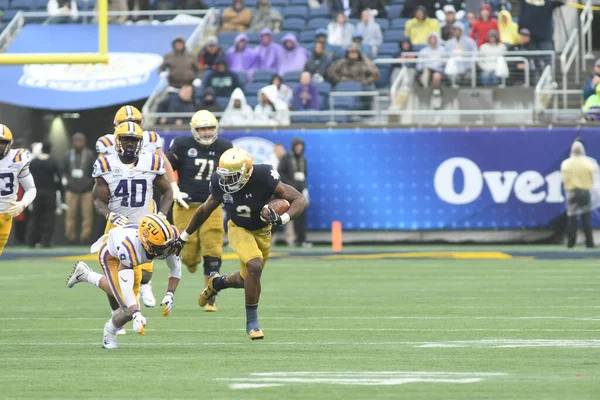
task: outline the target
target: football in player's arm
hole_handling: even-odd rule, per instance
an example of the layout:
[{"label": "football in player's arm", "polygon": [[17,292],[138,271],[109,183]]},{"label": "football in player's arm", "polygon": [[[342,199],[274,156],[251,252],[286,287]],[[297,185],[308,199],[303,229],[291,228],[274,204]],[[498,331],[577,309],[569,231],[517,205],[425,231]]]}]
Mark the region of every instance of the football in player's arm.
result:
[{"label": "football in player's arm", "polygon": [[[195,113],[190,122],[190,126],[193,136],[179,136],[172,141],[167,156],[173,168],[178,173],[179,185],[189,206],[188,210],[177,203],[173,205],[173,217],[174,225],[180,229],[184,229],[200,205],[206,201],[210,194],[210,180],[222,154],[233,146],[229,140],[218,138],[218,121],[210,111],[202,110]],[[188,238],[188,243],[181,253],[182,262],[192,273],[196,272],[199,264],[203,263],[204,283],[206,285],[211,272],[220,272],[224,232],[222,207],[217,207],[200,229]],[[205,311],[217,311],[215,295],[205,307]]]},{"label": "football in player's arm", "polygon": [[[209,298],[225,288],[244,288],[246,308],[246,331],[252,340],[262,339],[264,335],[258,323],[257,309],[261,290],[260,278],[270,251],[271,237],[271,228],[272,224],[283,225],[305,211],[307,204],[306,199],[294,188],[281,182],[278,173],[272,166],[261,164],[253,165],[251,156],[245,150],[234,148],[225,152],[221,157],[218,168],[211,178],[211,195],[196,211],[185,230],[175,242],[173,247],[183,248],[187,239],[207,220],[213,211],[223,203],[230,218],[228,225],[229,243],[240,259],[240,271],[221,276],[214,272],[199,299],[200,306],[206,304]],[[273,197],[287,200],[291,207],[280,216],[267,204]]]},{"label": "football in player's arm", "polygon": [[117,348],[117,332],[129,321],[133,320],[133,327],[135,332],[145,334],[146,319],[140,311],[134,291],[135,280],[134,271],[141,264],[157,259],[165,259],[170,270],[166,293],[161,303],[164,307],[162,315],[167,316],[171,314],[174,302],[174,294],[177,288],[181,275],[181,263],[172,245],[174,241],[179,235],[179,231],[162,216],[154,214],[148,214],[142,218],[139,224],[115,228],[98,240],[92,247],[91,252],[98,252],[98,260],[103,270],[103,274],[95,272],[83,262],[77,262],[73,271],[67,279],[67,287],[71,288],[76,284],[84,282],[89,283],[101,289],[111,298],[118,303],[119,307],[104,326],[103,348]]},{"label": "football in player's arm", "polygon": [[[28,205],[32,203],[35,198],[37,193],[34,181],[29,169],[31,158],[29,151],[22,149],[11,149],[13,141],[13,134],[7,126],[0,124],[0,255],[1,255],[10,235],[13,217],[20,215]],[[24,194],[21,200],[17,202],[17,193],[19,184],[23,186]]]}]

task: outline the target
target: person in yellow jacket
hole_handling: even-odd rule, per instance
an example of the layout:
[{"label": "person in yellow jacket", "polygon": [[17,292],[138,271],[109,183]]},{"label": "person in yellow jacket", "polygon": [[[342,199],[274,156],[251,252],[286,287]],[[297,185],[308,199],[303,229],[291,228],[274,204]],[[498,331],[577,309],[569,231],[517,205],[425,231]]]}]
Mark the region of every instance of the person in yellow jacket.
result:
[{"label": "person in yellow jacket", "polygon": [[427,16],[426,8],[422,6],[418,6],[415,11],[415,17],[407,22],[405,25],[405,36],[410,39],[411,43],[414,45],[426,45],[427,43],[429,34],[433,32],[440,34],[440,29],[438,20]]},{"label": "person in yellow jacket", "polygon": [[498,23],[500,38],[501,42],[505,44],[510,51],[513,46],[520,44],[519,37],[519,33],[518,24],[512,20],[512,16],[510,12],[506,10],[501,10],[498,15]]}]

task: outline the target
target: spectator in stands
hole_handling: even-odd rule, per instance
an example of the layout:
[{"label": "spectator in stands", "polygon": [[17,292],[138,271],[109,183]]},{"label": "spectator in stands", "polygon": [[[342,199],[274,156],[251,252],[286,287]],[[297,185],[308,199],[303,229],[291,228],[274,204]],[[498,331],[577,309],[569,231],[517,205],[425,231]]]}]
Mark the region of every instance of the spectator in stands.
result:
[{"label": "spectator in stands", "polygon": [[272,41],[272,31],[268,28],[264,28],[260,33],[260,44],[254,49],[257,55],[256,66],[255,64],[256,69],[278,71],[280,55],[283,50],[282,46]]},{"label": "spectator in stands", "polygon": [[304,71],[300,77],[299,84],[294,91],[294,110],[319,110],[319,96],[317,87],[311,82],[311,73]]},{"label": "spectator in stands", "polygon": [[355,29],[353,25],[349,23],[343,13],[338,13],[336,16],[335,21],[330,22],[327,29],[328,33],[328,40],[329,44],[344,47],[342,48],[347,48],[352,41],[352,35]]},{"label": "spectator in stands", "polygon": [[405,24],[405,36],[410,39],[413,45],[422,45],[427,44],[428,37],[431,32],[435,32],[440,33],[439,24],[437,20],[428,17],[426,9],[424,6],[418,6],[415,11],[414,17]]},{"label": "spectator in stands", "polygon": [[215,63],[215,69],[213,73],[211,73],[209,77],[205,79],[204,86],[207,88],[212,88],[216,97],[230,97],[233,91],[240,86],[239,79],[237,74],[229,70],[227,62],[225,57],[219,57]]},{"label": "spectator in stands", "polygon": [[221,118],[220,123],[223,126],[248,126],[253,124],[253,112],[252,107],[248,105],[244,94],[241,88],[236,88],[231,95],[228,105]]},{"label": "spectator in stands", "polygon": [[180,88],[185,85],[198,84],[198,67],[194,55],[186,51],[184,38],[178,37],[172,42],[173,51],[166,54],[163,58],[163,62],[159,69],[160,76],[168,77],[169,86],[176,88]]},{"label": "spectator in stands", "polygon": [[232,6],[229,7],[223,11],[221,19],[222,19],[222,23],[221,32],[234,31],[243,31],[247,30],[252,19],[252,11],[246,7],[243,0],[233,0]]},{"label": "spectator in stands", "polygon": [[360,49],[362,54],[366,55],[371,58],[373,57],[372,48],[372,47],[367,45],[363,43],[363,37],[361,33],[357,32],[355,32],[352,36],[352,42],[358,45]]},{"label": "spectator in stands", "polygon": [[327,30],[324,28],[318,28],[315,32],[315,38],[316,42],[321,42],[324,46],[324,50],[329,53],[333,57],[334,57],[335,49],[337,46],[333,46],[328,43],[327,38]]},{"label": "spectator in stands", "polygon": [[304,70],[312,75],[312,79],[316,82],[323,82],[327,75],[327,70],[331,64],[333,60],[331,54],[325,51],[325,46],[323,42],[317,41],[314,45],[312,54],[308,61],[306,62]]},{"label": "spectator in stands", "polygon": [[377,55],[377,49],[383,42],[383,37],[380,25],[376,22],[375,22],[373,17],[369,10],[364,10],[361,15],[361,21],[357,24],[355,33],[358,33],[362,35],[363,43],[371,47],[369,54]]},{"label": "spectator in stands", "polygon": [[457,21],[455,8],[451,5],[446,5],[443,10],[444,10],[444,20],[440,23],[441,31],[441,36],[444,41],[450,40],[453,36],[453,24]]},{"label": "spectator in stands", "polygon": [[600,82],[600,58],[595,63],[593,75],[589,77],[583,89],[583,98],[584,102],[591,96],[595,94],[597,89]]},{"label": "spectator in stands", "polygon": [[283,45],[283,50],[280,54],[278,62],[279,67],[278,72],[280,76],[284,76],[286,72],[302,70],[310,56],[309,51],[299,45],[295,35],[290,33],[285,35],[284,35],[281,41]]},{"label": "spectator in stands", "polygon": [[417,9],[420,7],[424,8],[428,16],[429,15],[435,15],[435,4],[439,0],[406,0],[403,7],[401,15],[402,18],[413,18]]},{"label": "spectator in stands", "polygon": [[477,46],[474,40],[464,34],[464,24],[458,20],[453,26],[453,36],[450,40],[446,42],[445,47],[449,54],[456,62],[457,76],[460,79],[464,79],[468,78],[467,74],[471,71],[472,62],[468,61],[460,61],[461,58],[466,57],[472,57],[476,56]]},{"label": "spectator in stands", "polygon": [[252,16],[252,20],[250,24],[249,31],[255,32],[259,32],[265,29],[269,29],[275,31],[279,31],[283,18],[277,9],[271,7],[270,0],[259,0],[256,5],[256,9]]},{"label": "spectator in stands", "polygon": [[376,65],[367,57],[361,54],[359,46],[355,44],[351,44],[346,53],[346,57],[336,61],[331,65],[328,71],[329,80],[334,84],[345,81],[351,81],[360,82],[366,85],[374,84],[380,78],[380,73]]},{"label": "spectator in stands", "polygon": [[206,87],[202,95],[200,103],[197,109],[201,109],[209,111],[214,113],[224,111],[220,104],[216,101],[214,88],[210,87]]},{"label": "spectator in stands", "polygon": [[217,37],[213,36],[209,36],[206,41],[204,48],[199,52],[197,60],[198,68],[201,72],[208,70],[212,70],[217,59],[220,57],[224,56],[224,53],[219,46]]},{"label": "spectator in stands", "polygon": [[387,2],[384,0],[360,0],[359,11],[360,9],[361,15],[365,10],[369,12],[372,17],[383,18],[387,18],[387,12],[385,8]]},{"label": "spectator in stands", "polygon": [[532,47],[536,50],[554,50],[553,35],[553,13],[554,9],[565,4],[564,1],[545,0],[541,1],[521,0],[520,3],[519,26],[520,29],[526,28],[530,31]]},{"label": "spectator in stands", "polygon": [[78,9],[76,0],[48,0],[47,8],[47,12],[49,17],[44,24],[56,24],[71,23],[77,21],[79,17]]},{"label": "spectator in stands", "polygon": [[440,88],[444,74],[446,51],[444,47],[440,45],[440,38],[438,32],[433,32],[429,34],[427,46],[420,50],[418,58],[424,62],[417,63],[417,69],[420,73],[419,80],[422,85],[426,88],[431,82],[432,88]]},{"label": "spectator in stands", "polygon": [[[172,93],[163,101],[159,105],[157,109],[158,113],[185,113],[185,112],[193,114],[196,110],[196,106],[193,99],[193,87],[190,85],[186,85],[181,87],[181,88],[177,94]],[[183,124],[184,119],[180,118],[169,118],[163,117],[159,120],[161,124],[177,125],[179,126]]]},{"label": "spectator in stands", "polygon": [[503,57],[507,50],[505,45],[499,41],[499,36],[498,32],[491,30],[488,34],[488,40],[479,49],[479,55],[482,59],[477,63],[481,71],[480,75],[482,86],[498,86],[499,80],[495,73],[498,65],[499,59]]},{"label": "spectator in stands", "polygon": [[[133,12],[134,11],[138,10],[142,11],[146,10],[150,10],[150,1],[148,0],[127,0],[128,6],[128,10]],[[148,17],[140,17],[136,15],[133,15],[128,18],[132,21],[136,21],[144,19],[148,21]]]},{"label": "spectator in stands", "polygon": [[336,17],[340,12],[347,18],[358,18],[360,14],[360,0],[330,0],[330,9],[332,17]]},{"label": "spectator in stands", "polygon": [[226,54],[230,71],[248,74],[247,75],[249,81],[255,68],[257,57],[255,50],[248,48],[248,36],[244,33],[239,33],[234,40],[234,45],[228,50]]},{"label": "spectator in stands", "polygon": [[491,17],[492,10],[490,4],[483,4],[480,9],[480,14],[479,19],[475,22],[471,28],[470,37],[476,40],[478,48],[487,41],[488,34],[490,30],[500,31],[496,20]]},{"label": "spectator in stands", "polygon": [[513,21],[512,16],[510,12],[506,10],[499,11],[498,18],[499,33],[502,43],[506,46],[509,51],[512,47],[519,44],[519,39],[518,24]]},{"label": "spectator in stands", "polygon": [[[127,0],[108,0],[108,11],[128,12]],[[124,24],[127,20],[126,14],[121,16],[108,16],[108,24]],[[94,24],[98,22],[96,15],[93,20]],[[94,9],[96,12],[98,9],[98,5],[96,1],[96,5]]]},{"label": "spectator in stands", "polygon": [[[464,12],[465,5],[463,0],[440,0],[435,3],[435,14],[430,15],[435,15],[438,20],[445,23],[448,12],[448,10],[452,9],[456,20],[462,20],[465,16],[465,10]],[[451,25],[455,22],[453,21],[449,24]]]},{"label": "spectator in stands", "polygon": [[472,28],[472,26],[476,23],[477,19],[476,15],[474,12],[470,11],[466,13],[465,33],[466,34],[470,36]]},{"label": "spectator in stands", "polygon": [[294,94],[292,89],[288,86],[284,84],[282,79],[280,75],[275,74],[272,78],[271,85],[275,86],[278,91],[278,95],[279,99],[283,100],[288,106],[291,109],[293,102],[293,96]]},{"label": "spectator in stands", "polygon": [[254,110],[254,121],[257,125],[264,126],[290,126],[289,106],[278,96],[278,89],[273,85],[268,85],[260,90],[258,94],[258,101],[259,101]]},{"label": "spectator in stands", "polygon": [[[531,41],[531,35],[529,30],[525,28],[519,30],[520,43],[512,49],[515,51],[532,51],[536,49]],[[525,71],[527,67],[525,63],[518,63],[516,66],[516,70],[511,75],[511,81],[517,84],[522,84],[525,80]],[[536,56],[528,56],[527,58],[529,62],[530,76],[536,69],[536,64],[538,60]]]}]

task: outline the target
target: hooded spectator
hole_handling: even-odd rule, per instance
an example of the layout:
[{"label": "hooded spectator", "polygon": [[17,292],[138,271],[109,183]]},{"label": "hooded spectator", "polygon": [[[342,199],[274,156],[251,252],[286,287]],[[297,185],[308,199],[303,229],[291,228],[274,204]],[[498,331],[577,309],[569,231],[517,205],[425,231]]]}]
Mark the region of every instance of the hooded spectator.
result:
[{"label": "hooded spectator", "polygon": [[[455,20],[462,20],[465,16],[465,10],[464,12],[465,5],[464,0],[440,0],[435,2],[435,6],[436,10],[434,14],[429,15],[435,15],[438,20],[445,23],[449,10],[453,10],[455,16]],[[451,21],[450,26],[455,22]]]},{"label": "hooded spectator", "polygon": [[290,122],[289,109],[287,104],[278,97],[278,89],[273,85],[268,85],[260,90],[258,94],[258,103],[254,110],[255,123],[260,126],[289,126]]},{"label": "hooded spectator", "polygon": [[565,1],[543,0],[545,1],[520,0],[519,29],[527,28],[530,31],[532,47],[537,50],[554,50],[553,39],[554,28],[553,17],[553,10],[565,4]]},{"label": "hooded spectator", "polygon": [[479,49],[480,61],[478,61],[478,65],[481,70],[481,75],[480,73],[481,81],[483,86],[496,86],[499,84],[499,80],[496,74],[498,59],[506,53],[506,46],[500,42],[498,32],[491,30],[488,34],[488,40]]},{"label": "hooded spectator", "polygon": [[424,6],[418,6],[415,11],[414,18],[405,23],[405,36],[410,39],[413,45],[426,45],[428,36],[431,32],[435,32],[439,33],[439,22],[435,19],[430,18],[427,16],[427,12]]},{"label": "hooded spectator", "polygon": [[352,41],[359,46],[362,54],[366,55],[371,58],[373,57],[372,48],[372,47],[367,45],[363,43],[363,36],[359,32],[355,32],[352,36]]},{"label": "hooded spectator", "polygon": [[271,84],[277,88],[279,98],[287,104],[290,109],[293,102],[293,90],[288,86],[283,83],[282,77],[276,74],[272,77]]},{"label": "hooded spectator", "polygon": [[[178,93],[170,93],[166,100],[160,103],[157,111],[160,113],[188,113],[193,114],[196,110],[196,106],[193,99],[193,87],[189,85],[181,87]],[[160,121],[161,124],[173,124],[178,126],[183,124],[183,118],[167,118],[163,117]]]},{"label": "hooded spectator", "polygon": [[351,44],[352,40],[352,35],[355,29],[353,25],[349,23],[343,13],[338,13],[336,16],[335,21],[330,22],[327,29],[328,33],[328,40],[329,44],[339,46],[346,48]]},{"label": "hooded spectator", "polygon": [[420,50],[417,58],[425,60],[423,62],[417,64],[417,70],[422,71],[421,78],[421,84],[428,84],[431,80],[433,87],[437,88],[441,85],[445,64],[446,49],[440,44],[440,35],[436,32],[431,32],[428,38],[427,46]]},{"label": "hooded spectator", "polygon": [[296,36],[290,33],[283,36],[281,42],[283,45],[283,50],[280,55],[278,62],[279,67],[278,72],[280,76],[284,76],[286,72],[302,70],[310,56],[310,54],[308,50],[302,47],[300,47],[296,38]]},{"label": "hooded spectator", "polygon": [[331,66],[328,71],[329,80],[334,84],[345,81],[351,81],[360,82],[366,85],[369,84],[373,84],[380,78],[380,72],[374,63],[367,57],[362,55],[359,46],[356,44],[351,44],[346,53],[346,57],[335,62]]},{"label": "hooded spectator", "polygon": [[[459,59],[463,57],[476,57],[477,46],[474,40],[464,34],[464,24],[461,22],[455,22],[453,26],[453,37],[444,44],[451,57]],[[458,60],[457,64],[458,74],[463,75],[471,70],[471,62],[467,61],[462,62]]]},{"label": "hooded spectator", "polygon": [[225,57],[221,57],[216,60],[214,70],[205,80],[205,88],[212,88],[216,97],[230,97],[233,91],[240,86],[239,79],[237,74],[229,70],[227,62]]},{"label": "hooded spectator", "polygon": [[215,92],[212,87],[207,87],[204,92],[201,98],[201,101],[198,108],[209,111],[213,113],[222,112],[223,110],[220,104],[216,101]]},{"label": "hooded spectator", "polygon": [[428,16],[429,15],[435,15],[436,10],[435,5],[439,0],[405,0],[403,10],[402,8],[401,17],[404,18],[410,18],[414,17],[416,9],[420,7],[424,8]]},{"label": "hooded spectator", "polygon": [[272,31],[268,28],[264,28],[260,33],[260,44],[254,49],[257,55],[256,66],[255,64],[256,69],[276,71],[278,70],[278,63],[282,50],[283,52],[282,46],[272,41]]},{"label": "hooded spectator", "polygon": [[[414,55],[408,55],[404,53],[410,53],[414,52],[413,46],[411,42],[408,38],[403,39],[405,40],[400,41],[399,46],[399,53],[397,57],[397,58],[402,59],[414,59],[417,57]],[[407,65],[407,67],[409,66],[411,65]]]},{"label": "hooded spectator", "polygon": [[502,42],[507,46],[511,47],[519,44],[518,24],[512,20],[512,16],[510,12],[506,10],[499,11],[498,18],[499,34]]},{"label": "hooded spectator", "polygon": [[380,25],[374,21],[372,14],[368,10],[364,10],[361,15],[361,21],[357,24],[355,33],[360,33],[363,39],[363,43],[371,47],[370,54],[377,54],[377,47],[383,43],[383,37]]},{"label": "hooded spectator", "polygon": [[229,69],[234,72],[239,72],[246,73],[249,81],[254,70],[257,58],[256,52],[248,47],[248,38],[246,34],[240,33],[235,37],[234,44],[227,52],[227,57]]},{"label": "hooded spectator", "polygon": [[600,59],[597,59],[595,63],[593,73],[587,80],[585,85],[583,89],[583,98],[584,102],[591,96],[595,94],[597,89],[600,88],[599,83],[600,85]]},{"label": "hooded spectator", "polygon": [[259,0],[256,5],[256,10],[255,10],[250,24],[249,31],[254,32],[259,32],[265,29],[279,31],[283,18],[277,9],[271,7],[270,0]]},{"label": "hooded spectator", "polygon": [[327,30],[324,28],[318,28],[315,32],[315,41],[323,43],[324,47],[324,50],[329,53],[332,57],[334,57],[335,49],[337,46],[332,46],[332,45],[328,43],[327,36]]},{"label": "hooded spectator", "polygon": [[360,15],[360,0],[347,0],[347,2],[343,0],[330,0],[330,9],[332,18],[334,18],[337,14],[342,13],[347,18],[358,18]]},{"label": "hooded spectator", "polygon": [[388,18],[387,13],[385,6],[387,5],[387,1],[383,0],[360,0],[360,4],[359,9],[362,14],[366,9],[373,17],[382,18]]},{"label": "hooded spectator", "polygon": [[224,53],[221,49],[218,44],[218,39],[214,36],[209,36],[206,41],[206,43],[202,50],[199,52],[197,60],[198,68],[200,71],[212,70],[217,59],[218,58],[224,55]]},{"label": "hooded spectator", "polygon": [[311,81],[311,76],[309,72],[303,72],[300,78],[300,83],[294,91],[294,110],[319,110],[319,96],[317,88]]},{"label": "hooded spectator", "polygon": [[323,42],[317,41],[313,47],[313,51],[311,56],[305,65],[304,70],[308,72],[312,75],[312,79],[316,81],[321,82],[325,79],[327,71],[332,62],[332,55],[325,51],[325,46]]},{"label": "hooded spectator", "polygon": [[180,88],[185,85],[191,85],[198,76],[198,69],[194,55],[186,51],[185,42],[183,38],[179,37],[172,42],[173,51],[166,54],[163,58],[163,62],[159,69],[159,73],[165,72],[168,68],[168,81],[170,87]]},{"label": "hooded spectator", "polygon": [[236,87],[231,96],[228,105],[223,114],[220,120],[220,125],[225,126],[247,126],[252,124],[253,118],[253,110],[248,104],[242,89]]},{"label": "hooded spectator", "polygon": [[246,7],[243,0],[233,0],[232,6],[231,6],[224,10],[221,17],[222,23],[221,32],[232,31],[243,31],[247,30],[252,19],[252,11]]},{"label": "hooded spectator", "polygon": [[456,10],[454,6],[450,5],[447,5],[443,8],[444,16],[443,22],[440,24],[441,30],[441,35],[442,39],[446,41],[453,37],[453,24],[457,21]]},{"label": "hooded spectator", "polygon": [[480,8],[480,15],[479,19],[475,22],[471,28],[470,37],[476,40],[478,48],[487,41],[488,34],[490,30],[500,31],[496,20],[491,17],[492,10],[490,4],[483,4]]}]

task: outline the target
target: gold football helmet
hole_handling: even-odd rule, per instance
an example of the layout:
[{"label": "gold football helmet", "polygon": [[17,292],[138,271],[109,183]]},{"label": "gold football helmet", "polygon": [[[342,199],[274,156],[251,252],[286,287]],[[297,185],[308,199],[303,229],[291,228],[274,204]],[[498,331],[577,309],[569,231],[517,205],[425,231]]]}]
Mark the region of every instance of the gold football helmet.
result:
[{"label": "gold football helmet", "polygon": [[122,122],[115,130],[115,148],[118,154],[123,157],[132,158],[138,157],[141,152],[143,145],[143,133],[142,129],[138,124],[131,122]]},{"label": "gold football helmet", "polygon": [[0,124],[0,159],[4,158],[9,152],[11,148],[13,141],[13,136],[11,131],[6,125]]},{"label": "gold football helmet", "polygon": [[190,122],[190,127],[196,141],[203,146],[209,146],[216,141],[218,134],[218,122],[215,116],[210,111],[204,110],[200,110],[195,113]]},{"label": "gold football helmet", "polygon": [[251,176],[253,168],[252,163],[252,158],[248,152],[240,148],[231,148],[223,153],[219,161],[219,166],[216,171],[219,177],[219,185],[224,192],[229,193],[234,193],[240,190],[247,183]]},{"label": "gold football helmet", "polygon": [[133,122],[141,126],[143,117],[141,112],[135,107],[130,105],[127,105],[120,108],[115,115],[114,120],[114,124],[115,128],[124,122]]},{"label": "gold football helmet", "polygon": [[172,248],[173,241],[179,237],[179,230],[168,222],[165,217],[157,214],[146,214],[140,221],[138,225],[138,234],[140,241],[146,252],[155,258],[166,258],[176,250]]}]

